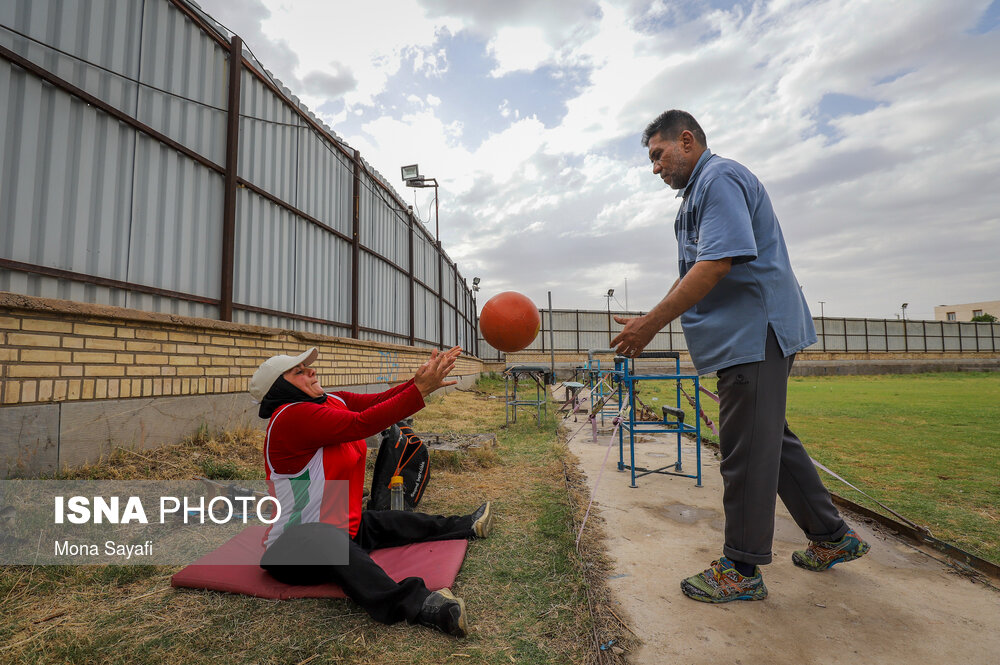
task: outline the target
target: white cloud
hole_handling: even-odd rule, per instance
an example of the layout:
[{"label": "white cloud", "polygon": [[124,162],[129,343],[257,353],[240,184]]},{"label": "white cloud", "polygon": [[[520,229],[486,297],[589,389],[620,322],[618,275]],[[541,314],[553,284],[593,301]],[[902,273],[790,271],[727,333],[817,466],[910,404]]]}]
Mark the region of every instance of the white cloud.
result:
[{"label": "white cloud", "polygon": [[[438,76],[452,68],[441,43],[464,30],[488,46],[497,78],[543,66],[585,72],[582,85],[565,103],[566,114],[547,129],[531,99],[507,95],[494,108],[508,124],[474,148],[463,146],[464,127],[484,121],[475,115],[463,118],[438,97],[419,90],[396,117],[374,117],[346,139],[391,180],[400,164],[419,162],[422,171],[440,181],[442,241],[464,273],[483,276],[485,290],[500,286],[526,291],[537,300],[554,287],[558,306],[604,307],[600,295],[628,274],[632,307],[652,307],[676,276],[672,223],[677,201],[651,173],[638,139],[645,124],[666,108],[687,108],[702,122],[713,150],[748,165],[766,185],[779,215],[797,274],[811,302],[825,299],[827,315],[890,315],[901,301],[911,302],[910,313],[932,315],[933,304],[992,299],[1000,279],[994,253],[1000,244],[1000,192],[993,181],[1000,170],[1000,80],[993,71],[1000,58],[1000,30],[978,36],[967,33],[985,7],[979,0],[938,3],[787,0],[705,12],[697,2],[507,3],[471,3],[464,0],[385,4],[319,2],[284,4],[244,0],[247,37],[267,66],[326,83],[334,93],[354,79],[355,88],[340,92],[349,106],[337,116],[323,116],[335,126],[381,93],[405,56],[414,55],[414,78]],[[875,102],[871,110],[822,119],[830,136],[819,131],[821,100],[832,93]],[[407,190],[426,214],[433,190]],[[231,19],[240,19],[231,2],[207,0]],[[327,99],[303,89],[302,99],[314,109]]]},{"label": "white cloud", "polygon": [[520,26],[516,27],[504,27],[498,30],[495,37],[488,43],[488,50],[497,60],[497,67],[491,72],[492,76],[498,77],[516,71],[532,71],[548,60],[553,55],[553,49],[546,41],[546,35],[542,28],[535,26]]}]

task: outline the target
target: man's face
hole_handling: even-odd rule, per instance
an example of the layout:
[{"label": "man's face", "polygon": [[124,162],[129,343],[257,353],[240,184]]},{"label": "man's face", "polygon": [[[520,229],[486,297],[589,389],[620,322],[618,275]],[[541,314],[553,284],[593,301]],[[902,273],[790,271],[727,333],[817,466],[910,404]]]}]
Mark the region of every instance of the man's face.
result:
[{"label": "man's face", "polygon": [[665,139],[662,135],[658,134],[651,137],[648,144],[649,157],[653,165],[653,173],[660,176],[663,181],[671,188],[677,190],[682,189],[687,183],[693,169],[691,162],[691,143],[686,132],[679,137],[672,139]]},{"label": "man's face", "polygon": [[325,392],[319,383],[315,370],[302,364],[300,364],[290,370],[286,371],[283,375],[287,381],[311,397],[317,397],[322,396]]}]

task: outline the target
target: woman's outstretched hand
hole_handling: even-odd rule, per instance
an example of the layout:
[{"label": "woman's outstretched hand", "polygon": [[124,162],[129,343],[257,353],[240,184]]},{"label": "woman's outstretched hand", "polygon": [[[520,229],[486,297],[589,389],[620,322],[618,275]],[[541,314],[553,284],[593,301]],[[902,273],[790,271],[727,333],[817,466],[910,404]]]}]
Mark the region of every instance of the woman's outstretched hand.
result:
[{"label": "woman's outstretched hand", "polygon": [[419,367],[414,377],[414,383],[424,398],[425,398],[439,388],[457,384],[455,380],[448,381],[444,380],[454,368],[455,362],[462,350],[460,346],[456,346],[440,354],[437,349],[432,350],[430,359]]}]

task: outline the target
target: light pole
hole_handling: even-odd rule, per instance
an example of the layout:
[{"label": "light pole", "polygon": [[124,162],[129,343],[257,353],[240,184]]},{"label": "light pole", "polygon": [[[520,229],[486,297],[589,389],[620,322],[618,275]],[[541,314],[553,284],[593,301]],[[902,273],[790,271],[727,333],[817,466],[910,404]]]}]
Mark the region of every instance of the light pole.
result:
[{"label": "light pole", "polygon": [[417,164],[413,164],[401,167],[401,176],[407,187],[418,188],[434,187],[435,191],[434,199],[435,205],[435,241],[440,246],[439,231],[438,200],[438,184],[435,178],[421,176],[419,172],[419,168]]},{"label": "light pole", "polygon": [[473,314],[475,322],[474,339],[474,353],[478,359],[478,342],[479,332],[478,323],[479,325],[477,298],[477,294],[480,289],[479,285],[481,281],[479,276],[473,278],[472,290],[473,302],[474,300]]},{"label": "light pole", "polygon": [[612,337],[611,320],[610,305],[610,301],[614,295],[614,288],[610,288],[605,296],[607,300],[608,323],[609,347],[611,342]]},{"label": "light pole", "polygon": [[908,303],[904,302],[901,306],[902,312],[902,320],[906,321],[905,320],[905,313],[908,306]]},{"label": "light pole", "polygon": [[821,318],[825,318],[824,309],[825,301],[819,301],[819,302],[821,306]]},{"label": "light pole", "polygon": [[[401,175],[407,187],[422,188],[433,186],[435,190],[435,238],[438,255],[437,253],[438,312],[439,347],[444,351],[444,325],[443,321],[444,299],[442,256],[441,243],[439,237],[438,198],[438,184],[435,178],[428,178],[420,175],[418,164],[401,166]],[[456,336],[457,334],[457,307],[456,309]]]}]

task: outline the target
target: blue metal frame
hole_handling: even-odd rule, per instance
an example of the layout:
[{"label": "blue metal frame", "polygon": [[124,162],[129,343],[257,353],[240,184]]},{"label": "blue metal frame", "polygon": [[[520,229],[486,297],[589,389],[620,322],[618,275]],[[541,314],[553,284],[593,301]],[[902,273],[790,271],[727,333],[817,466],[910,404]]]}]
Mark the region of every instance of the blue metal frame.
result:
[{"label": "blue metal frame", "polygon": [[[592,406],[603,402],[605,397],[612,393],[615,374],[621,374],[615,370],[606,369],[602,370],[600,359],[591,357],[587,360],[586,373],[590,391],[590,402]],[[610,400],[594,415],[600,417],[600,424],[604,425],[605,416],[612,417],[617,416],[620,410],[620,389],[619,392],[619,404],[609,406]],[[598,353],[605,350],[597,350]],[[591,353],[596,352],[592,349]]]},{"label": "blue metal frame", "polygon": [[[702,487],[700,403],[699,378],[697,374],[689,375],[681,374],[679,352],[646,352],[639,354],[638,359],[666,358],[675,359],[675,374],[635,374],[635,360],[620,356],[615,356],[615,370],[620,376],[618,387],[618,398],[621,405],[628,394],[628,420],[623,420],[619,429],[619,471],[631,470],[631,487],[637,487],[636,478],[651,474],[672,475],[696,479],[696,486]],[[682,409],[680,380],[692,380],[694,385],[695,403],[694,425],[686,424],[680,419],[669,421],[665,413],[663,422],[642,422],[635,419],[635,395],[634,384],[640,380],[644,381],[657,380],[674,381],[676,386],[676,408]],[[635,466],[635,433],[675,433],[677,437],[677,461],[658,469],[649,469]],[[684,433],[694,434],[696,446],[696,474],[682,474],[682,437]],[[624,434],[627,429],[629,435],[630,463],[624,463]]]}]

